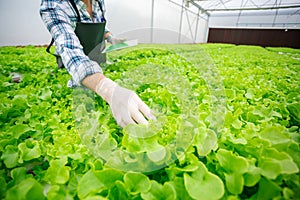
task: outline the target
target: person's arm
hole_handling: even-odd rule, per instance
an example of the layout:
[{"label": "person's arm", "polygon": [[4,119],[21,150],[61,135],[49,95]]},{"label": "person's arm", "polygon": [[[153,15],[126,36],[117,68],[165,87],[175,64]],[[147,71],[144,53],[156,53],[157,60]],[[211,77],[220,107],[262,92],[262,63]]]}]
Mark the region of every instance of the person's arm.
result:
[{"label": "person's arm", "polygon": [[40,11],[41,17],[45,24],[55,41],[56,51],[61,57],[65,67],[72,77],[73,86],[81,86],[84,78],[90,75],[97,73],[102,73],[102,70],[99,65],[95,62],[89,59],[89,57],[84,54],[81,44],[74,31],[75,22],[72,22],[70,18],[71,16],[76,21],[76,13],[73,11],[71,6],[66,2],[55,0],[43,0],[41,6]]},{"label": "person's arm", "polygon": [[92,61],[85,55],[81,46],[79,40],[74,32],[70,18],[66,13],[67,8],[62,8],[63,6],[61,2],[57,0],[43,0],[40,9],[41,16],[48,29],[55,41],[57,52],[62,58],[63,62],[71,76],[77,86],[83,85],[97,93],[99,95],[109,104],[115,119],[119,125],[123,127],[129,124],[139,123],[144,124],[148,123],[145,117],[148,119],[153,119],[155,118],[148,107],[133,91],[120,87],[113,81],[104,76],[100,67],[96,62]]}]

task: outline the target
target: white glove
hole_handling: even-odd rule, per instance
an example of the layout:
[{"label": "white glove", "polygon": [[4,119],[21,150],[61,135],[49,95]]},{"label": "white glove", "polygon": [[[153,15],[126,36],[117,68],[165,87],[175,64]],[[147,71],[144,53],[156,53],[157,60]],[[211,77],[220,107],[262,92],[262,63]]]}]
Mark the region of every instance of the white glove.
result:
[{"label": "white glove", "polygon": [[96,88],[96,93],[102,97],[110,106],[114,117],[118,125],[124,127],[129,124],[149,124],[145,117],[149,120],[151,119],[155,119],[154,115],[151,112],[150,108],[138,97],[136,93],[132,91],[125,88],[121,87],[113,81],[108,78],[104,78],[104,79],[100,81]]},{"label": "white glove", "polygon": [[107,41],[113,45],[119,44],[124,42],[125,41],[127,40],[122,38],[117,38],[110,36],[107,38]]}]

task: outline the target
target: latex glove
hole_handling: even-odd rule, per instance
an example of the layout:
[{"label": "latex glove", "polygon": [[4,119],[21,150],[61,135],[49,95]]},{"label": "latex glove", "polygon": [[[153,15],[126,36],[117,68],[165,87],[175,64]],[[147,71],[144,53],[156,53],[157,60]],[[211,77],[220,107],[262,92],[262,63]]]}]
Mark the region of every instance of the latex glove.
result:
[{"label": "latex glove", "polygon": [[109,36],[107,40],[110,44],[114,45],[122,43],[127,40],[122,38],[117,38],[110,36]]},{"label": "latex glove", "polygon": [[148,120],[155,119],[154,115],[151,112],[150,108],[140,99],[136,93],[132,91],[125,88],[121,87],[113,81],[108,78],[104,78],[104,79],[100,81],[96,88],[96,93],[100,95],[110,106],[114,117],[118,125],[124,127],[129,124],[148,124],[147,118]]}]

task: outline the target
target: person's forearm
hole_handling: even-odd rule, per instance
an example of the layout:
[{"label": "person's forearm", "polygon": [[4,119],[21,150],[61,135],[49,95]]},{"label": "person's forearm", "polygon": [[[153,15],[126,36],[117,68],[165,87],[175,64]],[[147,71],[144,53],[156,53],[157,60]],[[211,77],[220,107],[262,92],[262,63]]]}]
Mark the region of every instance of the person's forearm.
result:
[{"label": "person's forearm", "polygon": [[82,84],[86,87],[94,91],[96,91],[96,87],[103,78],[104,80],[105,76],[103,74],[99,73],[95,73],[95,74],[90,75],[83,79]]}]

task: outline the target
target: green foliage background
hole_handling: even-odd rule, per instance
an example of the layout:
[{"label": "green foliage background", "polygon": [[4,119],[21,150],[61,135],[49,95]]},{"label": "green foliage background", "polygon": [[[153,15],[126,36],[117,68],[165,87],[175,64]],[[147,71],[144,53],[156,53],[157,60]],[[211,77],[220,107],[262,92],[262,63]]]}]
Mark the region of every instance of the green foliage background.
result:
[{"label": "green foliage background", "polygon": [[[299,169],[300,165],[299,135],[300,117],[300,50],[285,48],[265,48],[254,46],[239,46],[224,44],[207,44],[205,45],[140,45],[134,48],[109,54],[110,65],[104,67],[106,75],[122,84],[121,76],[140,66],[149,64],[168,67],[182,75],[192,86],[194,95],[199,105],[196,109],[200,113],[196,120],[198,125],[192,143],[184,153],[177,156],[176,161],[152,173],[143,173],[131,171],[122,171],[108,167],[104,161],[95,157],[82,140],[75,125],[72,104],[74,91],[65,85],[70,77],[64,69],[57,69],[54,58],[45,53],[45,48],[28,46],[23,48],[7,47],[0,47],[0,198],[9,199],[167,199],[300,199]],[[157,141],[161,145],[170,141],[176,131],[181,110],[177,100],[166,88],[147,85],[137,91],[145,102],[150,105],[160,104],[167,114],[166,124]],[[120,146],[135,149],[139,142],[132,143],[114,121],[107,105],[99,97],[95,97],[95,106],[101,111],[100,122],[113,140]],[[225,113],[218,115],[211,110],[214,99],[204,75],[198,72],[208,73],[205,65],[213,65],[217,70],[226,94]],[[212,122],[206,119],[212,114],[216,115],[212,119],[218,123],[218,119],[225,118],[218,130],[211,128]],[[22,80],[19,84],[12,81],[12,72],[22,73]],[[202,70],[196,67],[203,65]]]}]

